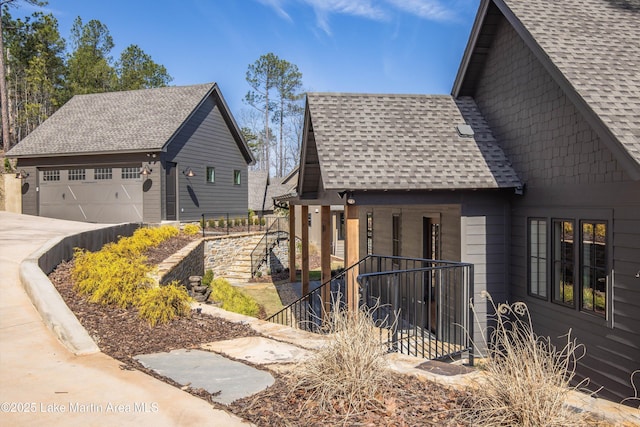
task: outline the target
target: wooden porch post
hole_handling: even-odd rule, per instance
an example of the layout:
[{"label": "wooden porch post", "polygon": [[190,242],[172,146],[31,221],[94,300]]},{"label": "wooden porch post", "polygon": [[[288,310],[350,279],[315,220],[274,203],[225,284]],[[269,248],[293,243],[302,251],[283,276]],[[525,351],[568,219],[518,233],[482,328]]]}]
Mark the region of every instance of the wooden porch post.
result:
[{"label": "wooden porch post", "polygon": [[[321,209],[321,284],[323,284],[330,280],[331,276],[331,219],[330,206],[322,206]],[[325,313],[329,313],[330,309],[330,285],[321,289],[321,296],[323,304],[323,308],[322,317],[324,318]]]},{"label": "wooden porch post", "polygon": [[302,271],[301,275],[302,289],[302,296],[306,295],[309,291],[309,237],[308,214],[308,205],[301,205],[301,231],[302,245],[301,252],[302,266],[301,264]]},{"label": "wooden porch post", "polygon": [[[359,211],[358,206],[346,204],[345,209],[346,235],[345,238],[345,269],[355,264],[360,260],[359,253]],[[358,308],[358,288],[357,277],[359,273],[358,266],[351,270],[346,279],[347,293],[347,306],[349,311],[355,312]]]},{"label": "wooden porch post", "polygon": [[289,281],[291,283],[296,282],[297,279],[296,274],[296,241],[295,214],[295,205],[290,204],[289,207],[289,272],[290,270]]}]

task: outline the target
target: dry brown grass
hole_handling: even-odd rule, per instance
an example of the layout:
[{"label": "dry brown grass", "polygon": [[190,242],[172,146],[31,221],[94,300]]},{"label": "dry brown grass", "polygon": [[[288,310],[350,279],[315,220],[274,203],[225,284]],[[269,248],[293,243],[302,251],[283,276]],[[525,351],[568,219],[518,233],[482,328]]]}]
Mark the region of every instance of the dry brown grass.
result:
[{"label": "dry brown grass", "polygon": [[381,398],[384,382],[388,381],[389,373],[385,356],[387,350],[379,337],[379,331],[372,316],[374,308],[355,312],[338,311],[326,316],[326,325],[330,338],[326,346],[317,351],[311,359],[300,364],[293,375],[295,386],[291,393],[302,391],[308,397],[305,407],[344,415],[346,419],[351,415],[374,409],[380,409],[384,403]]},{"label": "dry brown grass", "polygon": [[494,326],[490,328],[488,348],[485,358],[486,376],[474,391],[466,406],[461,412],[461,421],[474,425],[491,426],[583,426],[592,424],[592,420],[588,420],[586,414],[578,413],[564,404],[569,392],[583,385],[571,386],[577,362],[584,354],[584,347],[571,339],[570,331],[563,337],[566,341],[562,349],[554,346],[548,337],[540,337],[534,333],[528,309],[525,303],[503,304],[496,305],[489,296],[490,301],[496,313],[492,319]]}]

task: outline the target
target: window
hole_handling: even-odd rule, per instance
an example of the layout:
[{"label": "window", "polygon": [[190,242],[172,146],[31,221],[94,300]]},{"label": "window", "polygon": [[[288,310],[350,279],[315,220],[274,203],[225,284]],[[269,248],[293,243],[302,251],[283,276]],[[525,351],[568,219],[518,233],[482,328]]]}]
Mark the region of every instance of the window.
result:
[{"label": "window", "polygon": [[607,226],[606,222],[586,221],[581,222],[581,242],[580,263],[582,282],[582,294],[581,309],[587,311],[604,316],[606,312],[607,268]]},{"label": "window", "polygon": [[78,181],[85,180],[86,178],[86,174],[85,169],[69,169],[68,172],[68,180],[71,181]]},{"label": "window", "polygon": [[112,168],[97,168],[95,169],[94,170],[94,179],[97,180],[108,180],[112,179]]},{"label": "window", "polygon": [[121,179],[136,179],[140,178],[140,169],[136,167],[123,167],[121,170]]},{"label": "window", "polygon": [[206,170],[206,182],[210,183],[214,183],[215,181],[215,168],[213,167],[207,167]]},{"label": "window", "polygon": [[241,183],[241,171],[239,170],[234,170],[234,184],[236,185],[240,185]]},{"label": "window", "polygon": [[60,171],[58,170],[50,170],[46,171],[43,171],[43,181],[60,181]]},{"label": "window", "polygon": [[575,306],[574,248],[574,223],[570,220],[553,220],[553,301],[557,303],[563,304],[571,307]]},{"label": "window", "polygon": [[543,219],[529,219],[529,294],[546,299],[547,295],[547,222]]},{"label": "window", "polygon": [[[373,252],[373,213],[369,211],[366,215],[366,224],[367,246],[367,254],[372,256]],[[343,219],[345,214],[341,214]]]},{"label": "window", "polygon": [[396,257],[400,256],[400,247],[401,243],[400,238],[400,215],[393,215],[392,220],[392,255]]}]

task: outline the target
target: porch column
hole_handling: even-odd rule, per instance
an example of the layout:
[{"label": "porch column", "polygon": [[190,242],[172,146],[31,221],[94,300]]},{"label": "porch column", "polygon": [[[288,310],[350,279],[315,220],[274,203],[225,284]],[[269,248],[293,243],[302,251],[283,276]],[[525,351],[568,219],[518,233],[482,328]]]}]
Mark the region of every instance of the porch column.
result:
[{"label": "porch column", "polygon": [[[330,280],[331,276],[331,219],[330,206],[322,206],[321,209],[321,284],[323,284]],[[323,303],[323,310],[322,315],[324,319],[324,313],[329,313],[330,309],[330,284],[329,286],[323,287],[321,291],[321,296]]]},{"label": "porch column", "polygon": [[[345,238],[345,269],[355,264],[360,260],[359,251],[359,211],[358,206],[346,204],[345,209],[346,235]],[[349,311],[356,311],[358,308],[358,288],[357,277],[359,273],[358,266],[349,271],[346,278],[347,296],[347,306]]]},{"label": "porch column", "polygon": [[295,205],[290,204],[289,207],[289,256],[289,269],[290,273],[289,278],[289,282],[292,283],[297,281],[296,272],[296,241],[295,214]]},{"label": "porch column", "polygon": [[308,205],[301,205],[301,236],[302,240],[301,257],[301,271],[302,295],[306,295],[309,291],[309,237],[308,214]]}]

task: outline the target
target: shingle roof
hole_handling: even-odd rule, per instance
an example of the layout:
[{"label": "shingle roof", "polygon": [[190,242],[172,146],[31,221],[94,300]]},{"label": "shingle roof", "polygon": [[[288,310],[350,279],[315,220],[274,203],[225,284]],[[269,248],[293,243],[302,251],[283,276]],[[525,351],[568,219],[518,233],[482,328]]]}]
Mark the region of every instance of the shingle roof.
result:
[{"label": "shingle roof", "polygon": [[601,119],[636,161],[640,164],[640,5],[637,1],[619,0],[564,0],[560,1],[540,0],[503,0],[578,93]]},{"label": "shingle roof", "polygon": [[267,171],[255,170],[249,170],[248,175],[248,208],[256,212],[270,209],[266,206],[269,202],[265,197],[269,180],[269,176]]},{"label": "shingle roof", "polygon": [[197,85],[83,95],[76,95],[12,149],[7,154],[11,156],[38,156],[49,155],[143,151],[161,149],[206,96],[215,87],[214,83]]},{"label": "shingle roof", "polygon": [[[307,98],[320,164],[324,189],[410,190],[427,189],[479,189],[516,187],[522,185],[471,98],[465,97],[455,100],[449,95],[397,95],[375,94],[309,93]],[[474,137],[461,137],[455,126],[465,123],[471,125],[475,133]]]},{"label": "shingle roof", "polygon": [[475,75],[479,70],[478,61],[482,62],[489,38],[478,33],[483,29],[490,33],[495,23],[489,11],[491,1],[495,4],[573,101],[594,124],[594,128],[605,141],[612,141],[610,147],[632,176],[640,177],[640,3],[636,0],[483,0],[466,53],[453,90],[454,94],[472,94]]}]

